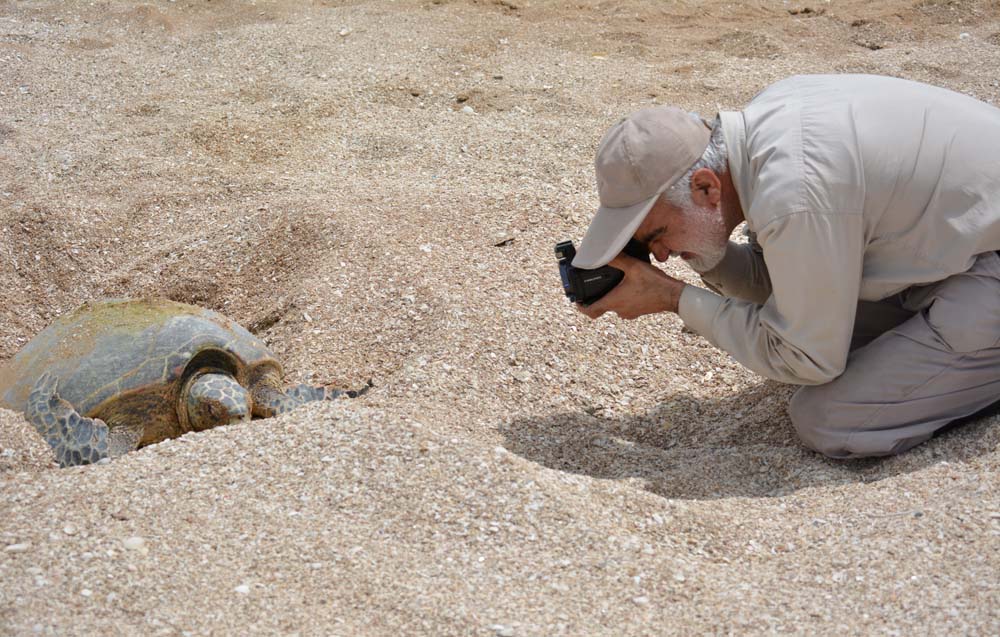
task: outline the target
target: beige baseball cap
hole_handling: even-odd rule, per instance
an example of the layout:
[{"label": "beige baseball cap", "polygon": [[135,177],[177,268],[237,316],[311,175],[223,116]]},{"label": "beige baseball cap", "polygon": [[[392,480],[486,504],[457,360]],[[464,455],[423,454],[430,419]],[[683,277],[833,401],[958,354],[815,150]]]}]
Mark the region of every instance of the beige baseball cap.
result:
[{"label": "beige baseball cap", "polygon": [[576,253],[572,266],[591,270],[606,264],[622,251],[660,195],[700,159],[709,141],[710,131],[706,124],[697,120],[678,107],[658,106],[637,111],[612,126],[602,140],[597,153],[595,166],[600,206]]}]

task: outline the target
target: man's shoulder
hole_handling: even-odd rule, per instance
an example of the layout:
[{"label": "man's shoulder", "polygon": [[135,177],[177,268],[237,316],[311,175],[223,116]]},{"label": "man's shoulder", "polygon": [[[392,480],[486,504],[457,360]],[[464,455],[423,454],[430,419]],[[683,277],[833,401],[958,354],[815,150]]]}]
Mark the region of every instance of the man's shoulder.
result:
[{"label": "man's shoulder", "polygon": [[930,85],[891,76],[867,74],[799,74],[786,77],[771,84],[759,91],[749,104],[761,101],[784,99],[803,99],[818,98],[833,94],[838,96],[840,100],[849,100],[852,96],[867,93],[874,93],[886,97],[888,91],[904,89],[913,90],[941,90]]},{"label": "man's shoulder", "polygon": [[[754,222],[763,224],[781,216],[803,212],[826,214],[853,214],[862,210],[864,193],[863,151],[856,133],[856,111],[842,93],[853,84],[866,84],[892,78],[879,78],[875,76],[836,76],[802,75],[789,77],[773,85],[759,95],[743,112],[746,127],[745,158],[750,179],[745,185],[751,192],[750,201],[744,202],[747,214],[761,216]],[[864,91],[876,90],[871,86],[865,86]]]}]

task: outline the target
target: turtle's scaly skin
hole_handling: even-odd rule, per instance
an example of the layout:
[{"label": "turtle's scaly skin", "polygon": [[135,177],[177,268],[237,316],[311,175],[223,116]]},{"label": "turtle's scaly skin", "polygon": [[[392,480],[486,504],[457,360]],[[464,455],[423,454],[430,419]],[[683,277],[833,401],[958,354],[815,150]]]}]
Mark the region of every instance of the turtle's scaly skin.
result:
[{"label": "turtle's scaly skin", "polygon": [[206,373],[195,376],[188,388],[185,397],[189,423],[194,430],[199,431],[221,424],[231,424],[251,420],[252,408],[250,394],[229,374]]},{"label": "turtle's scaly skin", "polygon": [[[107,424],[109,441],[106,453],[116,456],[114,440],[134,440],[140,447],[191,431],[186,408],[179,408],[181,392],[193,374],[205,372],[228,374],[253,396],[253,416],[273,415],[297,406],[316,395],[286,395],[280,385],[282,367],[261,341],[227,317],[206,309],[166,300],[145,299],[88,303],[54,321],[0,369],[0,406],[24,412],[37,381],[40,390],[48,386],[38,380],[45,374],[58,382],[58,392],[38,392],[34,404],[40,420],[35,424],[44,435],[70,441],[67,454],[77,451],[85,463],[91,450],[104,451],[99,425],[87,436],[82,431],[95,419]],[[83,429],[63,433],[59,427],[75,428],[74,415],[87,420]],[[315,389],[326,397],[329,390]],[[66,412],[65,405],[71,406],[73,414]]]},{"label": "turtle's scaly skin", "polygon": [[71,404],[57,396],[57,379],[46,372],[39,379],[29,397],[25,412],[26,417],[33,423],[53,449],[58,462],[62,466],[94,463],[109,455],[108,427],[100,420],[81,417]]}]

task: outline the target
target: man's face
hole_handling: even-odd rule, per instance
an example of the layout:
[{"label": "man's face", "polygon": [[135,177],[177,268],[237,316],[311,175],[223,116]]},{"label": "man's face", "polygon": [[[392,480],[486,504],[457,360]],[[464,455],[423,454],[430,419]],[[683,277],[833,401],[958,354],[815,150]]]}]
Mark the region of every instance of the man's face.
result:
[{"label": "man's face", "polygon": [[696,272],[705,272],[715,267],[723,259],[728,241],[728,234],[719,207],[700,207],[696,205],[689,209],[682,209],[668,202],[661,195],[633,236],[638,241],[645,243],[658,261],[662,262],[673,256],[681,256]]}]

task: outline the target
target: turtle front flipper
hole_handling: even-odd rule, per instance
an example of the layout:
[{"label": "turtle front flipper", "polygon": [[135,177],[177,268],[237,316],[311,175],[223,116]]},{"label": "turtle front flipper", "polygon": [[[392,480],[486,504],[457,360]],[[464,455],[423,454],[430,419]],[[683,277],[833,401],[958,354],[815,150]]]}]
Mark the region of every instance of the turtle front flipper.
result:
[{"label": "turtle front flipper", "polygon": [[252,412],[255,417],[269,418],[279,414],[286,413],[302,405],[306,402],[297,397],[287,394],[279,388],[264,383],[260,383],[252,388]]},{"label": "turtle front flipper", "polygon": [[57,392],[58,379],[46,372],[36,382],[29,396],[25,412],[25,416],[53,449],[57,460],[62,467],[94,463],[109,457],[109,429],[102,420],[82,417],[69,402],[61,398]]},{"label": "turtle front flipper", "polygon": [[371,383],[358,390],[342,390],[326,387],[301,384],[282,390],[279,384],[278,378],[272,374],[265,374],[252,386],[253,408],[254,415],[260,417],[269,417],[290,411],[308,402],[332,400],[344,395],[350,398],[354,398],[363,394],[371,387]]},{"label": "turtle front flipper", "polygon": [[359,397],[368,391],[372,385],[370,383],[358,390],[345,390],[337,389],[321,386],[316,386],[305,384],[300,384],[292,387],[285,390],[285,393],[304,402],[308,402],[326,400],[332,400],[342,396],[353,398]]}]

